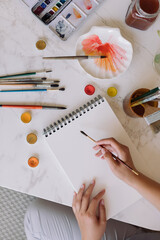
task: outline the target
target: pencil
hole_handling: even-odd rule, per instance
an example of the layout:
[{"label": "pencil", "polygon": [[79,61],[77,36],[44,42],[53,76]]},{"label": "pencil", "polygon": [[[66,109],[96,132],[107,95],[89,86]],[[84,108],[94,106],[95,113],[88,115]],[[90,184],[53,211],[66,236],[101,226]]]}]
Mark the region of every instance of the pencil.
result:
[{"label": "pencil", "polygon": [[[132,171],[135,175],[140,175],[138,173],[129,166],[122,160],[118,157],[116,156],[111,152],[110,152],[113,158],[122,163],[123,164]],[[85,133],[84,131],[80,131],[80,132],[91,140],[96,143],[96,141]],[[102,146],[101,146],[102,148],[104,147]]]},{"label": "pencil", "polygon": [[0,107],[5,108],[16,108],[31,109],[48,109],[52,110],[53,109],[58,109],[62,110],[63,108],[63,110],[67,108],[63,106],[51,106],[37,105],[10,105],[2,104],[4,105],[0,105]]},{"label": "pencil", "polygon": [[47,72],[52,72],[52,70],[47,70],[45,71],[41,70],[43,71],[32,72],[28,72],[16,74],[10,75],[0,76],[0,79],[8,78],[12,77],[23,76],[36,75],[38,73],[44,72],[49,73]]}]

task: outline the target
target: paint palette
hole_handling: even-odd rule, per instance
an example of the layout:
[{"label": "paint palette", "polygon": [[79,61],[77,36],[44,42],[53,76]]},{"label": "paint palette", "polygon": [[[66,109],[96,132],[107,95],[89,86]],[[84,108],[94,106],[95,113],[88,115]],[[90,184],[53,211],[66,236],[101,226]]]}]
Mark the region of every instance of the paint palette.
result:
[{"label": "paint palette", "polygon": [[96,78],[107,79],[116,77],[127,70],[131,62],[132,58],[133,51],[131,43],[122,37],[118,28],[102,27],[92,27],[90,31],[86,34],[82,35],[78,40],[76,46],[76,55],[106,56],[106,58],[87,59],[79,60],[81,67],[90,75]]},{"label": "paint palette", "polygon": [[23,0],[31,9],[31,10],[35,16],[39,18],[45,25],[48,25],[50,30],[51,30],[59,37],[63,40],[67,40],[72,33],[79,27],[80,27],[92,11],[98,7],[100,2],[104,0],[49,0],[39,0],[37,3],[37,0]]}]

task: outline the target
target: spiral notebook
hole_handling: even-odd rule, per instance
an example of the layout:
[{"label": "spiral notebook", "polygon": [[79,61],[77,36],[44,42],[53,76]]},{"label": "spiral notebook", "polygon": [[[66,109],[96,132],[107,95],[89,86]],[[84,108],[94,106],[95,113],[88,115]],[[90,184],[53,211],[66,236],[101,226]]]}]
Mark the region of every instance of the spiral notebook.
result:
[{"label": "spiral notebook", "polygon": [[96,140],[98,140],[109,137],[113,137],[129,147],[134,161],[142,161],[142,159],[128,136],[114,113],[106,100],[99,95],[79,108],[55,122],[54,122],[49,126],[45,128],[43,133],[52,153],[55,155],[64,173],[67,177],[75,191],[77,191],[83,183],[89,184],[94,177],[96,180],[96,185],[93,194],[94,195],[105,187],[106,191],[104,198],[107,209],[107,218],[112,217],[142,197],[133,189],[113,175],[106,161],[102,160],[99,158],[95,157],[95,150],[93,150],[94,142],[80,133],[81,130],[87,133],[91,137]]}]

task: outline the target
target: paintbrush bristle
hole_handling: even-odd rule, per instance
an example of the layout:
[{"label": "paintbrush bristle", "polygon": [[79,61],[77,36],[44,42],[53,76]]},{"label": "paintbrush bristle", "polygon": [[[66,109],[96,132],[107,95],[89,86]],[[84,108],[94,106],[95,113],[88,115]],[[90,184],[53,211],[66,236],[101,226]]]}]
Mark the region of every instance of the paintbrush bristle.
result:
[{"label": "paintbrush bristle", "polygon": [[82,134],[88,137],[88,136],[84,131],[80,131]]},{"label": "paintbrush bristle", "polygon": [[59,91],[65,91],[65,88],[59,88]]}]

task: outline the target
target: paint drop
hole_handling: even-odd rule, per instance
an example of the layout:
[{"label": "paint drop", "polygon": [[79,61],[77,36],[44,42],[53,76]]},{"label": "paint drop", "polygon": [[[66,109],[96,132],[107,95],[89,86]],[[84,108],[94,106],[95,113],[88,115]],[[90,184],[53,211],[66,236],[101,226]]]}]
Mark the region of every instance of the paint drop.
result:
[{"label": "paint drop", "polygon": [[37,49],[41,50],[45,49],[46,45],[46,42],[43,40],[38,40],[36,43],[36,45]]},{"label": "paint drop", "polygon": [[37,142],[37,138],[36,134],[32,133],[31,133],[27,135],[27,139],[26,137],[28,143],[31,144],[35,144]]},{"label": "paint drop", "polygon": [[38,158],[37,158],[33,156],[29,158],[28,161],[28,165],[33,168],[38,166],[39,162]]},{"label": "paint drop", "polygon": [[93,95],[95,91],[95,87],[92,85],[87,85],[84,90],[87,95]]},{"label": "paint drop", "polygon": [[83,0],[85,6],[87,10],[89,10],[93,7],[92,6],[91,0]]},{"label": "paint drop", "polygon": [[108,96],[113,97],[115,97],[117,94],[117,89],[114,87],[109,87],[107,91]]},{"label": "paint drop", "polygon": [[79,10],[78,12],[75,8],[73,8],[73,12],[76,18],[81,18],[82,17],[80,13],[79,14]]},{"label": "paint drop", "polygon": [[24,112],[21,116],[21,121],[25,123],[29,123],[31,120],[31,114],[28,112]]}]

